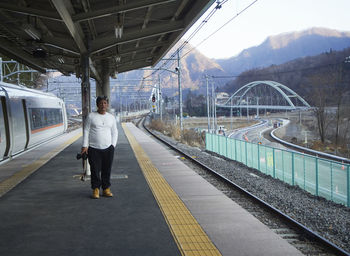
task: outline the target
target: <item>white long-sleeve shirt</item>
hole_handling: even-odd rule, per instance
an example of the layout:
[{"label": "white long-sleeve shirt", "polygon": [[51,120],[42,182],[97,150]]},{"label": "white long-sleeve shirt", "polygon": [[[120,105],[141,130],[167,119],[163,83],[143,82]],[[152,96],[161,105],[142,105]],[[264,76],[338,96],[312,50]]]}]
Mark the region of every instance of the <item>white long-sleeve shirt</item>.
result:
[{"label": "white long-sleeve shirt", "polygon": [[92,112],[87,116],[86,121],[84,126],[83,147],[92,147],[98,149],[106,149],[112,145],[115,147],[117,143],[118,136],[118,132],[116,124],[116,120],[114,116],[107,112],[104,114],[100,114],[97,112]]}]

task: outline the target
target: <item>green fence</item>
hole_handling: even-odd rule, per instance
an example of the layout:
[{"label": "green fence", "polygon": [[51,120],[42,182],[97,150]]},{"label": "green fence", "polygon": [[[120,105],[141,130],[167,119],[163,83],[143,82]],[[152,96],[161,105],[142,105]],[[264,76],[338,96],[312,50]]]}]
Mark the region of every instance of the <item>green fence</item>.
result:
[{"label": "green fence", "polygon": [[283,181],[291,185],[296,185],[313,194],[350,207],[350,165],[328,160],[299,153],[279,149],[226,137],[210,133],[206,133],[206,149],[226,157],[233,160],[238,161],[248,166],[256,169],[266,174]]}]

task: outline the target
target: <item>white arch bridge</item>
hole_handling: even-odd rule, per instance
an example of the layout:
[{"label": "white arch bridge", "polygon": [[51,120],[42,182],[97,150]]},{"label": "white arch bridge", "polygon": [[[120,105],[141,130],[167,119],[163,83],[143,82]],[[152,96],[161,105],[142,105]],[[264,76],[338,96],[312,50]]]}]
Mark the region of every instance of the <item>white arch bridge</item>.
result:
[{"label": "white arch bridge", "polygon": [[217,107],[230,108],[236,108],[257,109],[257,112],[259,109],[286,110],[307,109],[311,107],[305,100],[292,90],[286,86],[280,83],[273,81],[255,81],[245,85],[235,92],[230,98],[222,100],[218,100],[216,104]]}]

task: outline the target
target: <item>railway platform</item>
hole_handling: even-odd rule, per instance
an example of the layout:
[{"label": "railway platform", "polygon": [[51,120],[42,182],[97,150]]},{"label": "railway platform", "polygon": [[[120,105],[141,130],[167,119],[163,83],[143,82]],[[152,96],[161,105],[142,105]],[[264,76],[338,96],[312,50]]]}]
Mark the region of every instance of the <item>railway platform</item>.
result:
[{"label": "railway platform", "polygon": [[81,148],[81,131],[77,130],[56,139],[0,165],[0,255],[137,255],[199,255],[234,255],[302,255],[299,251],[272,231],[198,175],[163,146],[130,123],[125,123],[119,128],[119,135],[112,172],[112,190],[114,198],[90,199],[91,191],[89,181],[81,182],[78,175],[82,172],[81,163],[74,158]]}]

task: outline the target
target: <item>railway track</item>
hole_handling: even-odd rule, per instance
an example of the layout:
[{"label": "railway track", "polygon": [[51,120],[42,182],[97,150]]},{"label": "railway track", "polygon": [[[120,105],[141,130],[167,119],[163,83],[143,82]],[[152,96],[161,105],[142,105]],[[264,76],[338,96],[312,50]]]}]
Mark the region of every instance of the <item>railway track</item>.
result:
[{"label": "railway track", "polygon": [[317,255],[322,256],[341,255],[345,255],[349,256],[350,254],[336,245],[321,236],[269,204],[233,182],[215,170],[207,166],[182,150],[162,138],[147,128],[144,124],[144,119],[137,122],[137,126],[150,134],[166,145],[172,150],[180,154],[185,162],[193,169],[233,200],[261,221],[277,234],[294,246],[305,255]]}]

